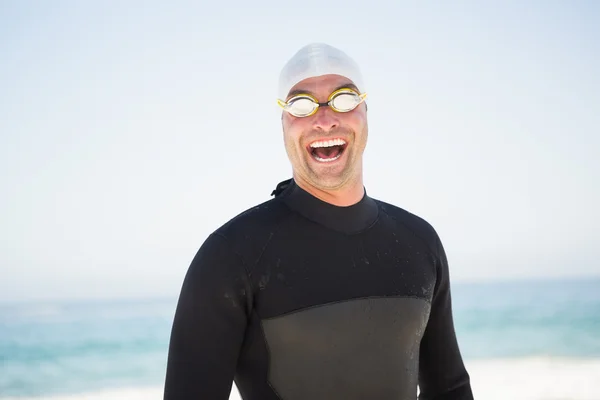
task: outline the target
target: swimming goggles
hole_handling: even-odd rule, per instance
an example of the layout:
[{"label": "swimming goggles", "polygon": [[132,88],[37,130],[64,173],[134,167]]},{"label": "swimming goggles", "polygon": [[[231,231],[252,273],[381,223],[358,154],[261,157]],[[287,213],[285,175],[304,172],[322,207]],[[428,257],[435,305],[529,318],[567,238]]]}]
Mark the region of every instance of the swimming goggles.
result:
[{"label": "swimming goggles", "polygon": [[309,94],[298,94],[285,101],[278,99],[278,105],[287,112],[296,117],[307,117],[315,114],[320,106],[329,106],[333,111],[342,113],[352,111],[367,98],[366,92],[361,94],[350,88],[342,88],[332,92],[326,103],[319,103],[315,97]]}]

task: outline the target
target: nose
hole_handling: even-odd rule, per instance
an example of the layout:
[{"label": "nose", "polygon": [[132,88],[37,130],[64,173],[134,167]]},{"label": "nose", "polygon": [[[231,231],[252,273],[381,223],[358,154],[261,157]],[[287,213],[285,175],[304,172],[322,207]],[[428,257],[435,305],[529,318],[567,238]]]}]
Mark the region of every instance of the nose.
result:
[{"label": "nose", "polygon": [[328,132],[339,127],[340,123],[338,114],[329,107],[325,106],[326,107],[319,107],[318,111],[313,117],[313,129]]}]

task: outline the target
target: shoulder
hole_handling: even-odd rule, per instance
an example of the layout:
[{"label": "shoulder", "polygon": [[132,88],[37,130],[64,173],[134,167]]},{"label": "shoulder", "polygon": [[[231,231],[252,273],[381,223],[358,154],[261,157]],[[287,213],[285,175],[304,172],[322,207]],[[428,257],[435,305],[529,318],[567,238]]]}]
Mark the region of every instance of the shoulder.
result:
[{"label": "shoulder", "polygon": [[226,240],[232,248],[246,260],[256,260],[258,252],[265,247],[276,232],[281,222],[289,216],[290,212],[289,208],[278,198],[274,198],[247,209],[234,216],[216,229],[211,236],[220,236]]},{"label": "shoulder", "polygon": [[381,212],[388,217],[392,219],[414,234],[424,241],[434,254],[438,254],[438,248],[440,239],[434,227],[425,219],[398,206],[379,200],[375,199]]},{"label": "shoulder", "polygon": [[241,234],[252,234],[257,233],[263,230],[267,230],[276,225],[290,213],[290,210],[282,203],[280,199],[274,198],[251,207],[234,216],[215,230],[215,233],[233,238]]}]

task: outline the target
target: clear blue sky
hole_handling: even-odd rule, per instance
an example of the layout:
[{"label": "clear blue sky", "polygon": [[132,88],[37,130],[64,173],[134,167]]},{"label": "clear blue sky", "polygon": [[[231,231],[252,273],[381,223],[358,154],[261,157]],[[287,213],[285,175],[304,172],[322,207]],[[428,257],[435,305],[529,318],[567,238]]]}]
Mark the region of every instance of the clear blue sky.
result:
[{"label": "clear blue sky", "polygon": [[600,3],[576,1],[429,2],[369,1],[324,2],[110,1],[3,1],[0,9],[0,299],[177,295],[186,269],[204,237],[234,215],[268,198],[273,187],[292,174],[282,142],[280,112],[275,101],[278,72],[299,46],[322,40],[347,52],[361,65],[368,86],[370,136],[365,157],[365,184],[371,196],[398,205],[427,219],[439,232],[449,257],[454,282],[516,278],[600,275],[598,252],[600,215]]}]

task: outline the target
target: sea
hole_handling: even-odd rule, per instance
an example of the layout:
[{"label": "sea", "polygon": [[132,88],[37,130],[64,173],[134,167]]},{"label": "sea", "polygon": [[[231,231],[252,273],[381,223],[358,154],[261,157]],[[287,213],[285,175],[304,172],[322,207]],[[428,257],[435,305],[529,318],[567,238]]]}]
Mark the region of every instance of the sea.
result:
[{"label": "sea", "polygon": [[[148,299],[37,302],[0,304],[0,399],[74,400],[161,399],[164,380],[170,331],[177,297]],[[480,283],[457,283],[452,286],[454,322],[460,348],[471,378],[475,399],[483,400],[600,400],[600,278],[593,279]],[[240,399],[234,384],[230,399]]]}]

